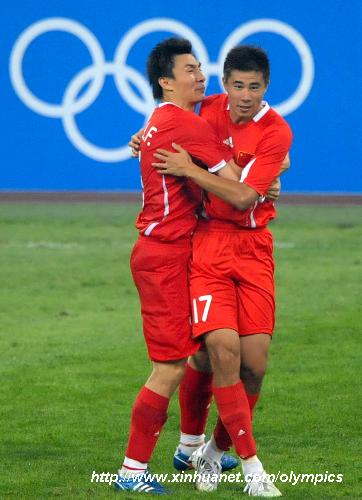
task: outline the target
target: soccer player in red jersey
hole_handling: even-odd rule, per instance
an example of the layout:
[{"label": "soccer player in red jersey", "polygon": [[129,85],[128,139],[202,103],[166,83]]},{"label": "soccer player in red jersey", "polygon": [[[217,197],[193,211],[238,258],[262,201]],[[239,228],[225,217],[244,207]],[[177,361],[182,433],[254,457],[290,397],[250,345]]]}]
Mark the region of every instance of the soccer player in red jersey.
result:
[{"label": "soccer player in red jersey", "polygon": [[[147,467],[160,433],[167,418],[167,410],[170,398],[184,376],[186,359],[199,349],[199,341],[192,338],[191,334],[188,277],[188,267],[191,255],[191,237],[197,225],[195,210],[201,203],[202,190],[195,184],[185,179],[160,175],[152,165],[154,154],[159,147],[171,149],[171,144],[176,141],[188,149],[194,159],[209,167],[209,171],[233,179],[237,178],[232,165],[226,162],[232,159],[232,152],[218,140],[211,126],[205,120],[194,113],[194,105],[204,98],[205,78],[200,69],[200,65],[191,52],[191,45],[187,40],[169,39],[157,45],[148,58],[148,74],[155,98],[162,101],[152,115],[143,134],[141,149],[141,171],[144,195],[143,208],[136,221],[139,236],[131,255],[131,271],[140,296],[144,335],[153,370],[137,397],[132,409],[130,433],[125,458],[116,483],[118,489],[150,493],[164,493],[163,487],[147,478]],[[238,186],[237,182],[225,179],[227,183]]]},{"label": "soccer player in red jersey", "polygon": [[[230,51],[224,63],[224,83],[227,95],[212,96],[204,100],[200,113],[214,127],[219,139],[228,144],[240,169],[240,190],[235,192],[233,186],[227,187],[224,181],[203,171],[184,156],[184,150],[176,146],[180,153],[176,154],[163,151],[155,155],[166,164],[154,164],[162,174],[185,176],[209,192],[205,205],[207,219],[199,224],[193,239],[193,258],[191,270],[191,293],[193,308],[193,332],[195,338],[203,338],[209,354],[214,375],[213,390],[220,417],[212,440],[194,453],[193,462],[205,478],[210,472],[219,473],[222,453],[230,447],[232,441],[242,461],[243,473],[251,479],[246,489],[252,496],[279,496],[281,492],[263,477],[263,467],[256,456],[251,427],[251,413],[257,401],[266,367],[270,341],[273,332],[275,311],[272,244],[272,237],[266,225],[275,215],[274,205],[264,199],[268,186],[279,173],[281,164],[290,147],[292,136],[288,124],[262,100],[269,81],[269,62],[264,50],[249,46],[240,46]],[[191,389],[184,397],[185,412],[191,419],[193,394]],[[210,490],[218,487],[216,482],[201,481],[197,488]],[[201,380],[193,372],[189,378]],[[222,200],[232,202],[234,207]]]}]

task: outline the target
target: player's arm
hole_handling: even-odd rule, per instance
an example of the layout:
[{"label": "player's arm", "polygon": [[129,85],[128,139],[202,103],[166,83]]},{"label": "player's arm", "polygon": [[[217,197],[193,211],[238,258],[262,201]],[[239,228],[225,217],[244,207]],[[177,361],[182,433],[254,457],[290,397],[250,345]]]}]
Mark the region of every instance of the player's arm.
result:
[{"label": "player's arm", "polygon": [[280,175],[281,175],[287,171],[290,167],[290,159],[289,152],[288,152],[285,157],[283,161],[281,167],[279,176]]},{"label": "player's arm", "polygon": [[[285,158],[282,163],[280,172],[279,176],[274,179],[270,185],[264,199],[268,201],[276,201],[280,198],[281,186],[280,175],[287,171],[290,165],[289,153],[288,152]],[[216,176],[217,175],[223,178],[235,181],[240,181],[240,174],[241,170],[239,166],[231,159],[224,167],[216,172]]]},{"label": "player's arm", "polygon": [[[276,201],[280,198],[281,186],[280,175],[281,175],[290,168],[290,161],[289,154],[288,152],[282,163],[280,171],[279,176],[274,179],[270,185],[264,199],[268,201]],[[216,172],[216,176],[217,175],[223,178],[236,181],[240,181],[240,166],[239,168],[232,158],[224,167]]]},{"label": "player's arm", "polygon": [[285,157],[281,165],[280,172],[278,176],[273,181],[269,187],[268,191],[265,197],[266,200],[271,201],[276,201],[279,199],[281,190],[281,183],[280,176],[287,171],[290,167],[290,159],[289,152],[288,152]]},{"label": "player's arm", "polygon": [[222,168],[216,172],[216,175],[223,178],[235,181],[239,181],[240,179],[240,174],[241,170],[238,166],[233,159],[230,159],[223,168]]},{"label": "player's arm", "polygon": [[[212,193],[240,210],[244,210],[250,207],[259,198],[259,194],[252,188],[247,185],[240,182],[212,174],[193,163],[186,150],[176,144],[172,144],[177,153],[172,153],[166,150],[159,150],[154,156],[163,162],[161,163],[152,163],[158,170],[160,174],[165,175],[183,176],[190,179],[208,192]],[[233,170],[233,165],[228,163],[222,170],[229,167],[231,173]]]},{"label": "player's arm", "polygon": [[265,197],[265,200],[270,201],[276,201],[279,199],[281,190],[281,185],[280,176],[277,176],[273,181],[269,187],[267,193]]}]

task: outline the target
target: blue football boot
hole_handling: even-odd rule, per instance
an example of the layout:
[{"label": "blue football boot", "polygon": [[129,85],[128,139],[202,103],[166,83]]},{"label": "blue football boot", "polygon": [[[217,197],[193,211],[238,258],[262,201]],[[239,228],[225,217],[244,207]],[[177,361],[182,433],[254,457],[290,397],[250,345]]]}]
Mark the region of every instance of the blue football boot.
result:
[{"label": "blue football boot", "polygon": [[[173,464],[174,468],[181,471],[186,470],[193,469],[192,463],[191,461],[191,457],[184,454],[177,446],[173,459]],[[239,461],[234,457],[228,454],[224,454],[221,459],[220,464],[221,462],[222,472],[226,472],[235,468],[239,465]]]},{"label": "blue football boot", "polygon": [[151,481],[152,475],[147,472],[143,474],[132,477],[124,477],[119,474],[117,480],[115,483],[115,488],[118,490],[140,493],[163,494],[169,494],[165,487],[156,481],[152,480]]}]

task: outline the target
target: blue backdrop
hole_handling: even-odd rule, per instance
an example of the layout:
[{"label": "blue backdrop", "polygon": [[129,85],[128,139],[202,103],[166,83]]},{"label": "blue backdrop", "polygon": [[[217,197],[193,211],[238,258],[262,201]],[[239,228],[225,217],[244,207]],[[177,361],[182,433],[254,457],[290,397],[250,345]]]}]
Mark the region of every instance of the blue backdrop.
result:
[{"label": "blue backdrop", "polygon": [[293,129],[292,168],[284,178],[283,189],[290,192],[327,192],[362,193],[360,142],[362,138],[360,85],[362,80],[360,57],[362,47],[360,35],[362,6],[361,0],[259,0],[255,2],[232,0],[225,2],[208,0],[173,2],[140,0],[131,4],[115,0],[65,0],[58,2],[4,0],[0,3],[1,133],[1,151],[0,188],[7,190],[114,190],[132,191],[140,189],[138,162],[130,159],[126,145],[132,132],[141,127],[154,105],[145,77],[145,59],[153,45],[172,33],[190,38],[209,78],[208,93],[220,92],[219,77],[225,52],[239,42],[257,43],[266,48],[271,58],[272,76],[266,99],[283,114]]}]

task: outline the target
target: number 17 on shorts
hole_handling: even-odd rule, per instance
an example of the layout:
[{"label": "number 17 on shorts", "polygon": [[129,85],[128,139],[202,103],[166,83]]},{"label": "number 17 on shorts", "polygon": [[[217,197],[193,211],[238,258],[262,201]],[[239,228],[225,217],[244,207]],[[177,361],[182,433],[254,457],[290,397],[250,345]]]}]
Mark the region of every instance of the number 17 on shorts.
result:
[{"label": "number 17 on shorts", "polygon": [[212,300],[212,295],[203,295],[193,299],[193,322],[196,326],[200,321],[205,323],[208,317],[209,312]]}]

